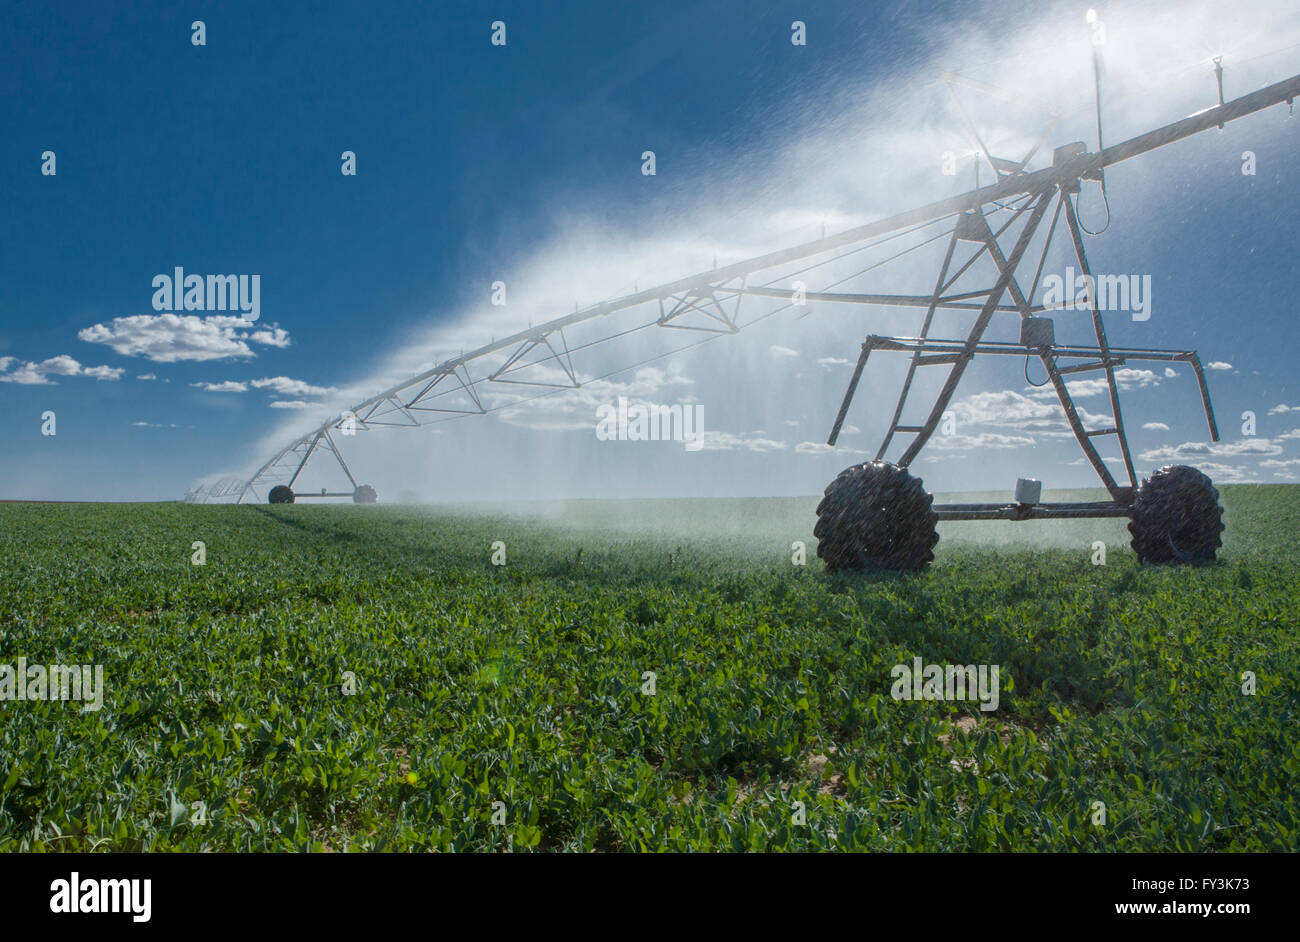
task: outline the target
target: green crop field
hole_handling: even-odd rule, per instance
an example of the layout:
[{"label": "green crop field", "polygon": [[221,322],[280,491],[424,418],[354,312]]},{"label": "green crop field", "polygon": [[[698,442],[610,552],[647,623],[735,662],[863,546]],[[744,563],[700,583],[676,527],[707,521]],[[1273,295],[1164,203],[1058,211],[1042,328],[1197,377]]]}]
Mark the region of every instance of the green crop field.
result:
[{"label": "green crop field", "polygon": [[[0,850],[1031,850],[1295,850],[1300,842],[1300,593],[1300,487],[1224,487],[1227,529],[1218,563],[1192,568],[1139,567],[1128,548],[1124,520],[942,526],[936,565],[917,575],[826,576],[815,555],[813,499],[593,503],[488,509],[371,506],[0,505],[0,663],[103,665],[103,705],[11,699],[0,702]],[[894,699],[892,667],[923,663],[999,666],[1000,702]],[[792,542],[807,541],[807,565],[792,564]],[[1096,540],[1106,543],[1105,565],[1094,565]],[[193,564],[195,540],[205,543],[204,565]],[[496,542],[504,543],[505,565],[492,564]]]}]

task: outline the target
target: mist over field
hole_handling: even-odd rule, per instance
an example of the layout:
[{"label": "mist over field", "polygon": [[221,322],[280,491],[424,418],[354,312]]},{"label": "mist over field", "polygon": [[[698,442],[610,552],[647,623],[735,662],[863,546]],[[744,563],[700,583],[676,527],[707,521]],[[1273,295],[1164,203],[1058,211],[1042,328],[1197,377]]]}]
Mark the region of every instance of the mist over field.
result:
[{"label": "mist over field", "polygon": [[[317,409],[291,413],[248,449],[250,466],[324,418],[449,356],[597,301],[835,232],[968,189],[976,182],[976,151],[962,123],[969,118],[995,155],[1019,157],[1051,126],[1030,170],[1050,163],[1052,146],[1078,140],[1096,148],[1091,48],[1079,5],[1059,2],[1012,22],[995,16],[997,4],[974,4],[940,23],[889,69],[862,74],[815,62],[751,128],[736,126],[658,155],[662,169],[637,187],[603,182],[557,190],[546,205],[547,237],[540,243],[516,244],[501,221],[512,208],[490,204],[462,246],[464,276],[427,329],[413,331],[387,356],[363,352],[368,367]],[[383,429],[344,444],[360,475],[389,498],[407,490],[426,500],[812,495],[846,465],[874,453],[902,380],[903,357],[877,356],[865,375],[838,450],[823,445],[864,333],[915,334],[921,313],[816,303],[762,320],[733,337],[701,339],[655,328],[574,357],[585,387],[506,409],[517,388],[484,386],[491,416],[449,418],[426,432]],[[1247,390],[1237,374],[1263,366],[1221,332],[1217,311],[1194,302],[1214,270],[1159,258],[1152,249],[1190,236],[1170,223],[1187,191],[1228,187],[1243,147],[1274,153],[1290,125],[1277,116],[1194,138],[1110,170],[1107,207],[1095,185],[1087,185],[1078,202],[1085,225],[1110,228],[1088,246],[1098,271],[1154,272],[1154,318],[1140,324],[1109,314],[1111,343],[1202,349],[1203,357],[1237,370],[1210,376],[1229,443],[1237,441],[1235,416],[1247,407],[1262,415],[1285,393],[1287,376],[1273,366]],[[1300,33],[1300,11],[1285,2],[1126,4],[1105,10],[1103,101],[1106,143],[1114,143],[1213,104],[1212,57],[1225,56],[1228,98],[1289,75]],[[985,407],[1000,396],[1040,404],[1015,363],[973,364],[953,405],[963,424],[956,439],[933,442],[915,465],[932,491],[1009,488],[1017,476],[1040,477],[1050,489],[1095,483],[1070,439],[1031,433],[1021,417]],[[1123,390],[1130,440],[1142,474],[1168,462],[1163,455],[1208,439],[1189,371],[1181,367]],[[654,402],[702,403],[711,440],[704,454],[685,454],[669,446],[595,442],[595,409],[623,394]],[[849,283],[848,290],[928,292],[941,253],[939,244]],[[1291,465],[1259,466],[1278,451],[1198,447],[1210,474],[1222,482],[1292,479]],[[913,413],[927,408],[942,378],[923,375],[914,388]],[[961,87],[951,92],[936,79],[943,71],[996,87],[997,95]],[[970,317],[940,313],[936,335],[963,337]],[[1057,341],[1087,339],[1082,319],[1058,317]],[[628,65],[638,80],[652,83],[674,60]],[[1049,258],[1047,273],[1064,272],[1068,239],[1061,237]],[[1014,318],[999,317],[988,338],[1015,339]],[[508,304],[492,307],[487,287],[500,279],[508,288]],[[1228,265],[1244,264],[1250,245],[1229,241]],[[744,300],[751,317],[779,306],[752,298]],[[947,177],[939,169],[945,154],[956,154],[958,173]],[[334,487],[339,475],[325,461],[319,482]],[[1083,404],[1103,418],[1110,407],[1088,399]],[[601,335],[600,322],[570,344]],[[1291,428],[1280,420],[1265,435]]]}]

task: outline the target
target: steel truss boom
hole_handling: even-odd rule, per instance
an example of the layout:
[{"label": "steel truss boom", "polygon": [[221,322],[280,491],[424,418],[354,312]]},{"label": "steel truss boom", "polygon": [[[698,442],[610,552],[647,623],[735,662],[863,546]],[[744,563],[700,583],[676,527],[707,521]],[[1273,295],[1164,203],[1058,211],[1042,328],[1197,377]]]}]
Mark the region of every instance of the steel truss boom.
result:
[{"label": "steel truss boom", "polygon": [[[1074,211],[1068,197],[1082,179],[1098,179],[1107,167],[1282,102],[1292,102],[1300,92],[1299,75],[1091,154],[1082,145],[1058,149],[1052,166],[1031,172],[1007,172],[995,183],[838,233],[595,304],[453,357],[362,402],[286,445],[245,482],[238,499],[242,501],[255,487],[300,474],[308,458],[321,447],[333,453],[355,488],[356,484],[329,432],[341,429],[345,435],[379,426],[420,427],[422,414],[463,415],[488,413],[477,388],[484,382],[511,383],[563,390],[581,385],[565,330],[649,303],[657,303],[660,315],[646,325],[726,334],[739,331],[739,305],[744,296],[790,299],[790,290],[746,283],[751,276],[852,246],[871,248],[871,241],[918,229],[954,216],[959,220],[943,269],[946,275],[957,241],[977,241],[999,269],[999,279],[990,291],[947,295],[943,275],[933,295],[854,295],[823,291],[807,292],[807,299],[927,308],[924,338],[937,308],[976,312],[976,327],[962,348],[924,355],[955,357],[945,392],[949,398],[972,354],[987,351],[979,338],[994,313],[1018,313],[1025,319],[1048,308],[1029,304],[1013,275],[1054,194],[1061,194],[1079,260],[1087,269]],[[990,232],[982,208],[990,204],[1012,213],[1002,232],[1025,213],[1028,219],[1010,255],[1003,258],[995,233]],[[1110,356],[1101,358],[1108,379],[1127,471],[1132,479],[1132,467],[1123,435]],[[551,362],[561,370],[562,382],[526,380],[514,374]],[[943,412],[937,405],[905,456],[904,464],[922,447]],[[508,350],[506,361],[474,379],[468,368],[474,362]],[[1079,435],[1086,454],[1113,493],[1117,488],[1090,444],[1090,435]],[[868,353],[865,345],[836,427],[837,433]],[[467,400],[463,408],[437,407],[430,402],[452,392]],[[1094,304],[1090,311],[1104,350],[1104,330]],[[704,319],[694,325],[676,322],[692,314]],[[1208,405],[1208,395],[1197,359],[1194,364]],[[917,349],[912,369],[927,363]],[[890,435],[904,430],[896,414]],[[1011,210],[1001,204],[1019,198],[1022,205]],[[631,332],[624,331],[586,345],[590,346]],[[523,362],[535,352],[541,358]],[[947,280],[949,286],[964,268]]]}]

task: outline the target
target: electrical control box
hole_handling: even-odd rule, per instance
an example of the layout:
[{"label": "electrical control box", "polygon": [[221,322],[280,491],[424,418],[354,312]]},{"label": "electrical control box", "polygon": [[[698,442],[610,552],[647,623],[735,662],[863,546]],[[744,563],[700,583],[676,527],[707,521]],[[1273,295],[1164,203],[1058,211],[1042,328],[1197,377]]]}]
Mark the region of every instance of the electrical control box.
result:
[{"label": "electrical control box", "polygon": [[1041,317],[1029,317],[1021,320],[1021,344],[1030,348],[1043,347],[1051,347],[1054,343],[1054,324],[1051,318]]}]

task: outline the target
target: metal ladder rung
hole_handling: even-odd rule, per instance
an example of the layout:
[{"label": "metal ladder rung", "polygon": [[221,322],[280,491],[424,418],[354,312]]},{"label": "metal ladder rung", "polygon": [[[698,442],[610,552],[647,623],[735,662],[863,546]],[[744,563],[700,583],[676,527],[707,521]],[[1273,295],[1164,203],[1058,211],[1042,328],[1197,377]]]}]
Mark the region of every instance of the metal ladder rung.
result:
[{"label": "metal ladder rung", "polygon": [[1102,429],[1085,432],[1085,434],[1089,437],[1111,434],[1118,434],[1118,429],[1114,427]]},{"label": "metal ladder rung", "polygon": [[918,433],[924,430],[924,426],[904,426],[900,425],[893,428],[894,433],[901,432],[905,432]]}]

